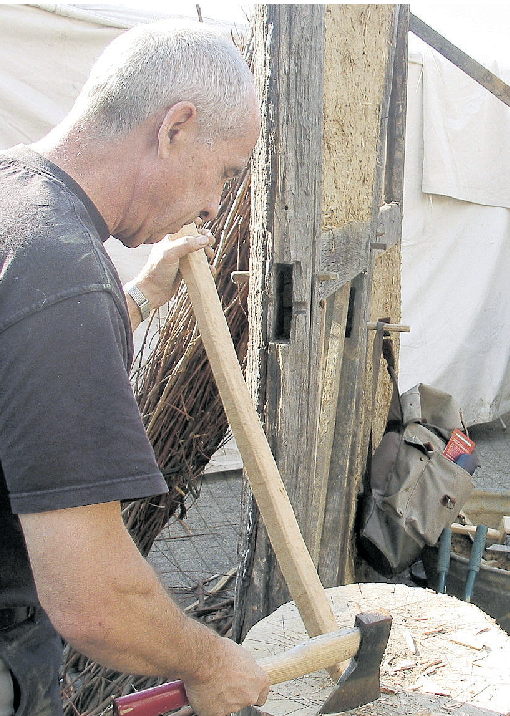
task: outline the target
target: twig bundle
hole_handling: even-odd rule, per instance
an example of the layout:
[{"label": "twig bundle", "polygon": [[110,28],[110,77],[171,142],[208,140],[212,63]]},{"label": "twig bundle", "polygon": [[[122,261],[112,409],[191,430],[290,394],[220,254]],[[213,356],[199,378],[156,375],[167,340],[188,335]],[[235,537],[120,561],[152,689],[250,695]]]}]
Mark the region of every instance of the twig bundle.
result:
[{"label": "twig bundle", "polygon": [[[195,498],[199,491],[199,477],[212,456],[228,436],[228,423],[197,327],[185,286],[182,282],[174,299],[156,347],[145,364],[135,374],[135,391],[139,407],[160,468],[169,488],[169,493],[158,498],[133,502],[125,510],[126,523],[143,554],[147,554],[155,538],[177,509],[182,517],[185,510],[184,498],[189,494]],[[249,268],[250,175],[247,168],[242,176],[230,182],[224,193],[218,216],[209,227],[218,241],[212,268],[216,275],[216,285],[240,363],[245,364],[248,336],[247,309],[247,285],[237,286],[231,281],[231,272]]]}]

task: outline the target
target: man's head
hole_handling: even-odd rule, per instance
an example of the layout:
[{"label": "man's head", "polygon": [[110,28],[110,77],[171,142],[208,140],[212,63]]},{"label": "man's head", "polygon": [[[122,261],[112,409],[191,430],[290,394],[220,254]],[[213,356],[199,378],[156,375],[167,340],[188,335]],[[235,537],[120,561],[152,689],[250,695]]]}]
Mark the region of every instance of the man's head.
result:
[{"label": "man's head", "polygon": [[182,101],[192,102],[196,109],[202,139],[209,142],[236,137],[244,133],[246,127],[247,107],[253,106],[253,79],[246,62],[230,40],[201,23],[162,21],[138,26],[122,34],[110,44],[95,63],[71,113],[72,120],[86,126],[88,131],[102,139],[113,138],[130,132],[150,117]]},{"label": "man's head", "polygon": [[199,23],[179,23],[164,21],[139,26],[122,34],[106,49],[93,67],[90,76],[70,113],[59,126],[35,147],[70,173],[96,203],[112,234],[128,246],[156,242],[199,217],[206,222],[216,215],[224,182],[241,171],[248,161],[260,129],[260,114],[251,72],[242,56],[229,39]]}]

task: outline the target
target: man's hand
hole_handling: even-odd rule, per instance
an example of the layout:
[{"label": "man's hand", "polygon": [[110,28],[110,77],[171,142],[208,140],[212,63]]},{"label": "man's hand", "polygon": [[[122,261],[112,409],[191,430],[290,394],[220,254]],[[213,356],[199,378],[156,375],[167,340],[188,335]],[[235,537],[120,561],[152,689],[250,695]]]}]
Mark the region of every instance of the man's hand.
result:
[{"label": "man's hand", "polygon": [[[209,231],[199,230],[193,225],[184,226],[178,234],[166,237],[153,246],[147,262],[143,269],[132,281],[125,285],[125,290],[135,284],[149,301],[152,309],[158,308],[169,301],[177,289],[179,262],[180,258],[203,247],[207,251],[214,242],[214,238]],[[140,310],[132,298],[127,293],[128,308],[133,331],[141,321]]]},{"label": "man's hand", "polygon": [[217,659],[204,661],[203,668],[204,679],[189,679],[184,682],[189,702],[198,716],[222,716],[239,711],[243,707],[250,705],[263,705],[266,701],[269,689],[269,683],[267,675],[257,664],[247,650],[227,638],[223,638],[220,643],[220,647]]}]

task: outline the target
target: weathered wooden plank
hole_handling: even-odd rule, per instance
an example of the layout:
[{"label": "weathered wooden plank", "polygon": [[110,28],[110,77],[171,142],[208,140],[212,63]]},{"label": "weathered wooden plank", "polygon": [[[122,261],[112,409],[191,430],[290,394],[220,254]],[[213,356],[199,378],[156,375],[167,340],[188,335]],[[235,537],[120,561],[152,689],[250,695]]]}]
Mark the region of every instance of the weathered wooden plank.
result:
[{"label": "weathered wooden plank", "polygon": [[[305,515],[307,481],[313,469],[315,430],[309,430],[309,423],[315,426],[318,397],[317,345],[319,329],[312,320],[315,293],[316,239],[321,230],[321,195],[323,103],[322,81],[324,20],[324,5],[257,5],[255,16],[255,76],[263,106],[263,121],[261,137],[254,159],[253,182],[256,186],[252,208],[252,232],[250,278],[250,345],[247,368],[248,381],[264,422],[268,439],[306,541],[311,530]],[[243,603],[236,611],[234,634],[238,638],[255,622],[289,597],[251,496],[246,494],[246,535],[245,554],[238,581],[238,602]]]},{"label": "weathered wooden plank", "polygon": [[[395,46],[394,64],[387,129],[387,145],[385,175],[384,200],[386,205],[394,206],[396,204],[402,212],[404,184],[404,167],[407,100],[408,56],[409,10],[409,5],[399,5]],[[402,216],[400,216],[398,226],[401,234]]]},{"label": "weathered wooden plank", "polygon": [[[328,297],[348,283],[355,279],[358,274],[365,270],[370,249],[384,251],[401,241],[402,229],[402,204],[394,201],[382,205],[379,210],[377,225],[375,231],[373,220],[364,222],[354,222],[340,228],[330,229],[322,234],[320,241],[319,276],[324,275],[329,280],[323,280],[319,287],[319,298],[323,299]],[[403,154],[399,166],[403,166]]]},{"label": "weathered wooden plank", "polygon": [[[273,71],[278,83],[271,105],[276,132],[274,150],[278,159],[272,179],[274,183],[273,226],[271,240],[273,244],[273,262],[266,265],[266,279],[270,298],[268,309],[267,362],[266,429],[306,543],[309,545],[314,529],[307,516],[313,508],[314,497],[310,495],[310,479],[313,474],[316,437],[314,427],[317,421],[319,372],[317,368],[319,325],[315,317],[317,307],[315,274],[317,270],[316,244],[321,231],[321,200],[323,119],[324,5],[277,5],[268,7],[268,18],[273,40]],[[287,303],[291,313],[287,332],[279,333],[275,330],[278,306],[284,298],[277,279],[285,269],[292,282]]]},{"label": "weathered wooden plank", "polygon": [[[351,541],[362,454],[369,436],[363,425],[368,321],[371,317],[372,276],[375,260],[386,235],[398,242],[400,205],[391,206],[381,218],[386,151],[386,121],[388,114],[398,10],[396,5],[257,5],[255,31],[256,76],[264,106],[262,132],[253,167],[252,241],[250,276],[250,344],[247,375],[278,466],[309,550],[327,587],[352,576]],[[237,604],[233,635],[239,640],[253,624],[289,598],[251,495],[246,491],[243,557],[237,584]]]},{"label": "weathered wooden plank", "polygon": [[327,488],[331,465],[331,459],[334,443],[338,398],[340,390],[342,362],[343,358],[350,289],[350,284],[346,284],[341,290],[337,290],[328,301],[322,301],[323,319],[322,342],[323,351],[319,361],[322,367],[320,391],[320,404],[318,416],[315,468],[310,478],[312,491],[315,496],[316,527],[310,539],[310,553],[317,564],[319,560],[323,521],[327,496]]}]

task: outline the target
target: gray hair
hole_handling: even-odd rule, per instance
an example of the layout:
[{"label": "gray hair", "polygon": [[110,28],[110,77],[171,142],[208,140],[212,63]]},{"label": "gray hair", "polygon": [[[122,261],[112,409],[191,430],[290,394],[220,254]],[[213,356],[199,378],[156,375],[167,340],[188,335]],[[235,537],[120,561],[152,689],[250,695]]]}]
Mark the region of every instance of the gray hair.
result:
[{"label": "gray hair", "polygon": [[199,23],[169,21],[165,20],[137,26],[117,37],[104,51],[94,65],[88,79],[76,101],[69,119],[82,122],[103,138],[128,133],[156,113],[172,106],[180,101],[190,101],[195,105],[203,139],[208,141],[240,135],[246,130],[246,119],[253,102],[253,78],[247,63],[232,42],[216,31]]}]

